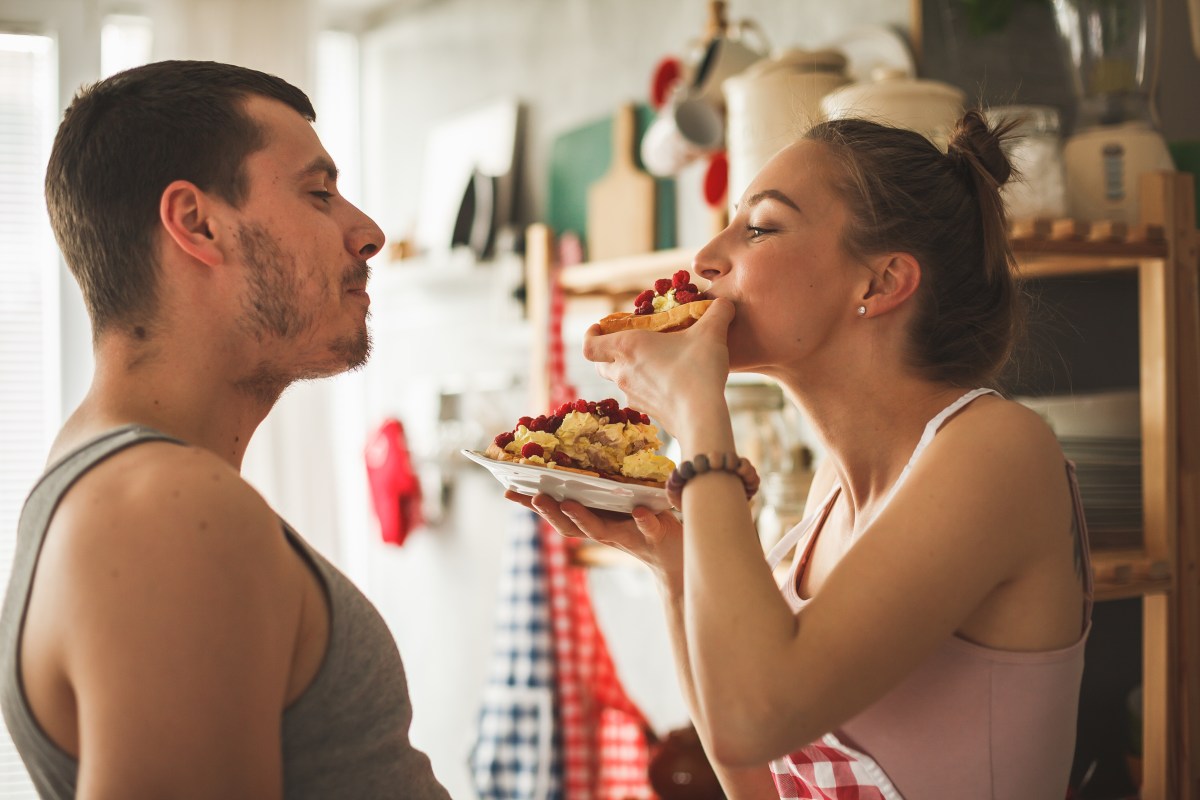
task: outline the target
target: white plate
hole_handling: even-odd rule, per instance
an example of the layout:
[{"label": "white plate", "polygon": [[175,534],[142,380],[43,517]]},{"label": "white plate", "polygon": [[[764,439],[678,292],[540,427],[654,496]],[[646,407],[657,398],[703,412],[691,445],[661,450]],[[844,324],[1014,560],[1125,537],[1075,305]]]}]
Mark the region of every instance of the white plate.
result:
[{"label": "white plate", "polygon": [[671,508],[664,489],[620,482],[571,472],[524,464],[494,460],[477,451],[462,450],[463,455],[488,469],[505,488],[526,495],[546,494],[558,501],[573,500],[589,508],[629,513],[636,507],[641,506],[657,513]]}]

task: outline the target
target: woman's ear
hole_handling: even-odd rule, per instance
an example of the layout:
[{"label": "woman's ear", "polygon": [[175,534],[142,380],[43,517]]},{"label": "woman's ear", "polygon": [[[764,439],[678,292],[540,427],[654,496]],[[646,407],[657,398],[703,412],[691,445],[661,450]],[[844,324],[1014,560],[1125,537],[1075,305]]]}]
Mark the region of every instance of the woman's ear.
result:
[{"label": "woman's ear", "polygon": [[865,312],[860,311],[860,316],[872,317],[889,312],[903,305],[919,288],[921,276],[921,268],[915,257],[906,253],[892,253],[876,258],[871,266],[873,276],[862,299],[860,308],[865,307]]},{"label": "woman's ear", "polygon": [[223,261],[224,255],[215,235],[218,227],[213,215],[215,205],[211,198],[191,182],[178,180],[168,185],[161,195],[159,212],[161,224],[174,245],[191,257],[209,266],[213,266]]}]

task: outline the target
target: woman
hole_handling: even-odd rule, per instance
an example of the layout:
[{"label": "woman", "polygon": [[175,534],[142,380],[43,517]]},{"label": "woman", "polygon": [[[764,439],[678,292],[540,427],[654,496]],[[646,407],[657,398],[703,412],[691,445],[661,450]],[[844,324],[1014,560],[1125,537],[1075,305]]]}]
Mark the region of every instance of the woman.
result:
[{"label": "woman", "polygon": [[[678,439],[685,461],[712,465],[682,484],[682,520],[640,509],[622,519],[544,497],[520,498],[567,536],[585,536],[631,552],[649,565],[659,580],[672,628],[678,669],[693,718],[730,797],[1062,798],[1069,774],[1091,594],[1085,530],[1073,476],[1053,434],[1035,413],[986,389],[1009,356],[1019,311],[999,187],[1010,175],[999,132],[975,111],[962,118],[944,155],[920,135],[857,120],[823,122],[771,160],[748,188],[730,225],[697,254],[692,271],[710,281],[715,302],[699,323],[676,335],[589,332],[584,351],[601,373]],[[777,379],[810,420],[828,452],[815,477],[805,519],[776,550],[797,546],[793,567],[780,588],[760,550],[737,461],[724,388],[729,371],[756,372]]]}]

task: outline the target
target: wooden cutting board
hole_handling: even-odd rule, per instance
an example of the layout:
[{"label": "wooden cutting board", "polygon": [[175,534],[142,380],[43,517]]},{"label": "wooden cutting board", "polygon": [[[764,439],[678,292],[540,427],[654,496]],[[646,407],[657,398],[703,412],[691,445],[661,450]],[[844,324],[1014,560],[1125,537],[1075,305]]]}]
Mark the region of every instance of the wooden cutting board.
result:
[{"label": "wooden cutting board", "polygon": [[608,171],[587,189],[587,239],[588,259],[594,261],[646,253],[655,249],[656,186],[654,178],[636,166],[634,158],[635,136],[635,105],[627,104],[619,108],[613,120],[612,155]]}]

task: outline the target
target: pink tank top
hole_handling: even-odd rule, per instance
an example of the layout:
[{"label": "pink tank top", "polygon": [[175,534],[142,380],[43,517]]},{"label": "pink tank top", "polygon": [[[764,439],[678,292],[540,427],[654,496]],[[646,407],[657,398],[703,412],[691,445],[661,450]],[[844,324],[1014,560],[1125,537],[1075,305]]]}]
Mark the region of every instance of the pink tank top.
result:
[{"label": "pink tank top", "polygon": [[[1060,800],[1065,796],[1074,749],[1079,691],[1093,595],[1085,525],[1073,465],[1067,461],[1066,474],[1072,493],[1079,536],[1086,600],[1080,640],[1065,649],[1037,652],[1012,652],[983,647],[956,636],[950,637],[901,683],[873,705],[818,741],[770,764],[781,798],[877,798],[884,800],[936,798],[1016,800]],[[767,556],[772,570],[795,544],[796,558],[781,591],[795,612],[806,603],[795,590],[825,516],[841,489],[836,487],[819,509],[787,534]],[[978,389],[964,395],[929,422],[905,469],[889,493],[888,502],[909,473],[909,469],[946,420],[988,389]]]}]

